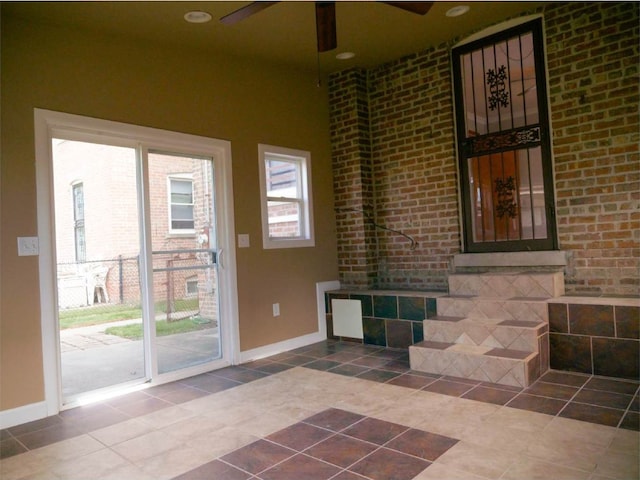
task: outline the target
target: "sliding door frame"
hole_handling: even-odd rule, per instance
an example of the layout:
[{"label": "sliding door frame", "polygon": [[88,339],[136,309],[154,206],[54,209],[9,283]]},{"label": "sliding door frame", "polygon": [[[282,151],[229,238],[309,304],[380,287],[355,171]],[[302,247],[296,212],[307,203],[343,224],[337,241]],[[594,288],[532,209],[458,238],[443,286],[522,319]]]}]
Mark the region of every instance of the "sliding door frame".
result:
[{"label": "sliding door frame", "polygon": [[224,255],[223,265],[217,265],[222,286],[219,297],[221,360],[158,375],[155,342],[149,338],[151,321],[145,318],[145,356],[154,360],[145,362],[145,379],[152,384],[160,384],[201,373],[216,368],[239,363],[239,346],[237,284],[231,152],[230,142],[221,140],[40,109],[34,109],[39,255],[39,279],[41,314],[43,369],[46,415],[52,415],[74,404],[63,405],[57,293],[54,208],[53,195],[53,172],[51,139],[57,135],[72,139],[136,148],[137,154],[137,165],[141,188],[138,200],[143,217],[140,222],[141,241],[144,245],[141,265],[143,274],[142,302],[148,307],[143,309],[148,316],[151,299],[152,272],[150,266],[151,240],[148,234],[150,226],[148,184],[148,165],[145,159],[149,148],[212,157],[214,164],[214,183],[218,244]]}]

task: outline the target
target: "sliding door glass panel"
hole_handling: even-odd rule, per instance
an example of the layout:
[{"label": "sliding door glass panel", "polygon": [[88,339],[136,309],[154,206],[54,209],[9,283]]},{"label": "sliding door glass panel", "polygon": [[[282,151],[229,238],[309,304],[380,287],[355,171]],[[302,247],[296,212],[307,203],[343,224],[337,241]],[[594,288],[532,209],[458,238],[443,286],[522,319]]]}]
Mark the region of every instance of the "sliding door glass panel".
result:
[{"label": "sliding door glass panel", "polygon": [[140,250],[137,177],[136,172],[137,157],[135,149],[122,147],[54,138],[52,142],[55,227],[55,242],[58,314],[60,334],[62,390],[65,401],[84,393],[132,381],[144,379],[145,371],[140,286],[139,258]]},{"label": "sliding door glass panel", "polygon": [[215,225],[213,166],[212,159],[164,152],[152,151],[148,155],[149,187],[153,282],[154,313],[152,323],[155,328],[158,370],[161,374],[213,361],[221,357],[218,305],[219,285],[217,271],[219,252],[217,248]]}]

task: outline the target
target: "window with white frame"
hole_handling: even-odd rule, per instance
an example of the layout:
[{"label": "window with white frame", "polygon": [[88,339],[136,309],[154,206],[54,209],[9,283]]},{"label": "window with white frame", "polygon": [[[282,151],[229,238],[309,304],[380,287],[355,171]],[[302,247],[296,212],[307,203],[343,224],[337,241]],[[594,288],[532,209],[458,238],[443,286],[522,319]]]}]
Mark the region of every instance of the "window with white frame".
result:
[{"label": "window with white frame", "polygon": [[85,226],[84,203],[84,192],[83,183],[79,182],[72,185],[73,210],[74,224],[74,232],[75,252],[76,262],[81,263],[86,261],[86,243]]},{"label": "window with white frame", "polygon": [[267,145],[259,145],[259,156],[263,237],[263,248],[285,248],[314,246],[310,169],[310,152],[303,151]]},{"label": "window with white frame", "polygon": [[186,233],[191,234],[195,232],[194,207],[193,176],[190,174],[173,174],[168,179],[169,203],[169,219],[170,233]]}]

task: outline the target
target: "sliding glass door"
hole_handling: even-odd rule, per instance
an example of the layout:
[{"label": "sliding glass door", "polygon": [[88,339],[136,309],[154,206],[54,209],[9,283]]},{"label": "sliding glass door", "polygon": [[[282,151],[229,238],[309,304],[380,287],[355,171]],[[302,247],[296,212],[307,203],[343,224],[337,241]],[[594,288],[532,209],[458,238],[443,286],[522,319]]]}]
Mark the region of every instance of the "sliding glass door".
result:
[{"label": "sliding glass door", "polygon": [[139,212],[138,204],[139,186],[136,173],[138,158],[135,148],[87,142],[61,138],[52,138],[52,150],[55,226],[56,276],[59,335],[60,339],[62,390],[64,398],[71,398],[86,392],[146,378],[145,369],[141,299]]},{"label": "sliding glass door", "polygon": [[216,239],[213,182],[214,173],[212,159],[150,150],[148,155],[149,165],[149,181],[153,283],[158,371],[164,373],[210,361],[219,358],[221,350],[219,331],[217,260],[220,253]]},{"label": "sliding glass door", "polygon": [[[41,202],[43,223],[51,237],[48,243],[41,232],[44,247],[40,263],[43,274],[43,330],[46,337],[51,321],[46,313],[50,306],[56,309],[55,348],[58,371],[60,405],[73,404],[84,396],[145,382],[167,381],[228,365],[232,362],[236,307],[234,259],[232,254],[233,237],[229,147],[225,142],[59,114],[50,113],[64,125],[47,128],[48,162],[39,159],[39,195],[49,195],[51,203]],[[64,126],[70,120],[74,127]]]}]

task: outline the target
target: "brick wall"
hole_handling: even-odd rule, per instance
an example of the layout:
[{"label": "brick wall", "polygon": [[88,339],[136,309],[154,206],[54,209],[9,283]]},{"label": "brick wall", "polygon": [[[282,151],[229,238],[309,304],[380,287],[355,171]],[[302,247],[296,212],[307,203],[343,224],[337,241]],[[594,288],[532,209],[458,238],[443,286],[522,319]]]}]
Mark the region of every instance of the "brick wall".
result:
[{"label": "brick wall", "polygon": [[378,230],[380,265],[378,273],[379,286],[385,288],[426,288],[445,289],[449,257],[460,250],[459,229],[457,215],[457,181],[454,149],[453,116],[449,54],[445,48],[436,48],[369,72],[369,82],[372,154],[378,223],[388,228],[409,235],[418,243],[414,250],[409,240],[389,230]]},{"label": "brick wall", "polygon": [[638,72],[640,60],[638,50],[639,34],[638,3],[633,2],[551,4],[545,12],[551,111],[556,178],[558,227],[561,248],[572,253],[571,265],[566,279],[568,291],[638,294],[638,250],[640,237],[639,194],[639,161]]},{"label": "brick wall", "polygon": [[352,70],[333,77],[330,82],[330,110],[335,203],[337,227],[339,272],[343,285],[365,288],[375,287],[377,270],[376,236],[370,220],[375,214],[372,178],[371,151],[369,124],[369,110],[366,71]]},{"label": "brick wall", "polygon": [[[347,287],[405,288],[445,290],[450,258],[461,249],[457,175],[449,52],[453,41],[369,70],[353,70],[336,73],[329,80],[336,206],[342,208],[368,209],[379,225],[411,235],[418,243],[414,250],[406,238],[389,230],[373,229],[358,214],[337,213],[340,280]],[[551,3],[544,7],[554,156],[559,246],[569,254],[565,275],[568,293],[637,294],[639,285],[640,215],[638,211],[639,172],[638,97],[638,3]]]}]

